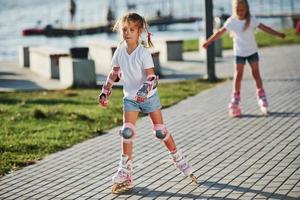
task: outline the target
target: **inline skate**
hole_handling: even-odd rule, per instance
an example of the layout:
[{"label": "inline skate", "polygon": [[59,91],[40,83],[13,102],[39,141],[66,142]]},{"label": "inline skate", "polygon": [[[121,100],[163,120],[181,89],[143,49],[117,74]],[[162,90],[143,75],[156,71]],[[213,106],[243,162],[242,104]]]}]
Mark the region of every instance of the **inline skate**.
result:
[{"label": "inline skate", "polygon": [[240,100],[240,92],[238,91],[233,93],[231,102],[228,107],[229,109],[229,116],[234,117],[240,117],[241,115]]},{"label": "inline skate", "polygon": [[129,160],[127,155],[123,155],[122,154],[121,159],[117,173],[112,177],[113,186],[112,187],[112,193],[115,194],[119,194],[130,191],[133,189],[133,185],[132,170],[133,167],[131,166],[133,165],[131,160]]}]

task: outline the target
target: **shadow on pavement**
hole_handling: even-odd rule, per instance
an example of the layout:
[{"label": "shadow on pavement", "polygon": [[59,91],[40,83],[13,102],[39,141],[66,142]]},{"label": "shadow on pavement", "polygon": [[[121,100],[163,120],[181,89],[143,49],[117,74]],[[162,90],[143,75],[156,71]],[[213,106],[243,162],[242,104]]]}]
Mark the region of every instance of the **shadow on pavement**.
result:
[{"label": "shadow on pavement", "polygon": [[232,192],[236,192],[234,191],[245,193],[252,193],[263,196],[267,198],[281,199],[298,200],[300,199],[294,197],[290,197],[283,194],[279,194],[268,192],[266,192],[259,190],[252,189],[244,187],[233,185],[224,184],[215,182],[206,181],[199,184],[203,185],[207,185],[211,188],[223,190],[224,189],[228,190],[232,190]]},{"label": "shadow on pavement", "polygon": [[286,117],[290,118],[293,117],[291,118],[295,117],[297,118],[297,117],[299,118],[300,117],[300,113],[298,112],[271,112],[270,111],[269,116],[276,117],[282,117],[282,118]]},{"label": "shadow on pavement", "polygon": [[298,118],[300,117],[300,113],[294,112],[269,112],[268,116],[265,116],[261,114],[243,114],[238,118],[263,118],[272,117],[291,118]]},{"label": "shadow on pavement", "polygon": [[[129,194],[133,195],[145,197],[149,198],[162,197],[171,197],[189,199],[208,199],[211,197],[202,195],[194,194],[192,192],[184,193],[176,193],[163,191],[155,190],[151,190],[147,188],[143,187],[135,187],[131,193]],[[223,198],[221,199],[228,200],[232,200],[234,199],[228,198]],[[217,199],[219,198],[215,198],[213,199]]]}]

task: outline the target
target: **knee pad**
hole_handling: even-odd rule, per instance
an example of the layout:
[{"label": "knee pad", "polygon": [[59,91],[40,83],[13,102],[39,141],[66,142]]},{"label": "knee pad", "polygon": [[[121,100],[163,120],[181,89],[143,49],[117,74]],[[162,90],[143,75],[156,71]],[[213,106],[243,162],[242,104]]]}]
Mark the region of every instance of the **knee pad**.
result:
[{"label": "knee pad", "polygon": [[170,134],[167,128],[162,124],[154,124],[153,127],[153,132],[156,138],[160,140],[167,141],[170,136]]},{"label": "knee pad", "polygon": [[125,143],[129,143],[134,139],[135,135],[135,126],[131,123],[124,123],[122,129],[120,131],[120,135]]}]

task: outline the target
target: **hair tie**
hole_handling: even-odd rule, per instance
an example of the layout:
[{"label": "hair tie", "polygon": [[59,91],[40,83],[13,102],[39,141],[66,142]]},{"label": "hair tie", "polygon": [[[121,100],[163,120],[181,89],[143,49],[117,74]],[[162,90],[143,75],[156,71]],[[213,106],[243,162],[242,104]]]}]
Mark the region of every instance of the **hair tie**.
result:
[{"label": "hair tie", "polygon": [[149,45],[151,41],[151,37],[152,33],[151,32],[147,32],[147,41]]}]

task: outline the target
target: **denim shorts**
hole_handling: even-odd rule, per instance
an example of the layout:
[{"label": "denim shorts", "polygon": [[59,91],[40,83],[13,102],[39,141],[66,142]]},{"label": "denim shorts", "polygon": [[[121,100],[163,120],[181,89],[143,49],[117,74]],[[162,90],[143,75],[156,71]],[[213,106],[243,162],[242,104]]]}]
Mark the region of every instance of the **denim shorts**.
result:
[{"label": "denim shorts", "polygon": [[123,99],[123,108],[125,112],[130,111],[140,111],[144,113],[150,113],[155,111],[159,109],[161,109],[162,106],[161,105],[159,97],[158,92],[156,92],[149,98],[145,99],[145,101],[140,103],[134,100],[126,98]]},{"label": "denim shorts", "polygon": [[253,54],[249,56],[244,57],[240,56],[235,56],[235,63],[238,64],[245,64],[247,59],[248,63],[257,63],[259,60],[259,56],[257,52]]}]

